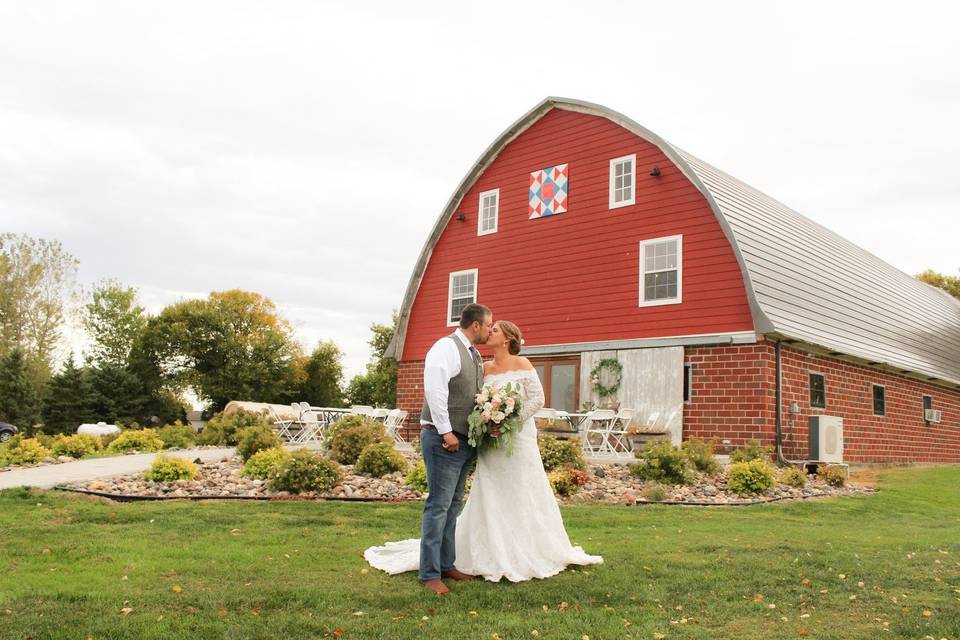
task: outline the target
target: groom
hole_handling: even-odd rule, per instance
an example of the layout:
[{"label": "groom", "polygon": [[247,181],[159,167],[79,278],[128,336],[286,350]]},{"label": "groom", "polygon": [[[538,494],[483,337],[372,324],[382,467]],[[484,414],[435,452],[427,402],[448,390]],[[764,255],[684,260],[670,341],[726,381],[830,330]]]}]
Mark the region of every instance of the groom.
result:
[{"label": "groom", "polygon": [[465,484],[470,466],[476,455],[475,449],[468,444],[468,416],[472,411],[483,382],[482,360],[474,345],[486,343],[493,324],[491,309],[476,303],[466,306],[462,311],[458,330],[438,340],[427,353],[424,365],[424,404],[421,414],[421,450],[427,472],[428,492],[423,514],[420,556],[419,577],[426,587],[438,594],[446,594],[449,590],[442,579],[469,580],[473,577],[454,569],[456,520],[462,506]]}]

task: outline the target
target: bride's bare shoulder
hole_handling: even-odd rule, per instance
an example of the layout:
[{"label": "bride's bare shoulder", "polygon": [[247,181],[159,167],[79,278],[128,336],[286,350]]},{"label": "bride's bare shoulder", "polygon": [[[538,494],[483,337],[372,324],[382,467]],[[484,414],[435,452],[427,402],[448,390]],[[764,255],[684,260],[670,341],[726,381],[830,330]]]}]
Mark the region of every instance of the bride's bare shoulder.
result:
[{"label": "bride's bare shoulder", "polygon": [[528,358],[521,356],[516,356],[515,363],[517,369],[524,370],[533,370],[534,368],[532,364]]}]

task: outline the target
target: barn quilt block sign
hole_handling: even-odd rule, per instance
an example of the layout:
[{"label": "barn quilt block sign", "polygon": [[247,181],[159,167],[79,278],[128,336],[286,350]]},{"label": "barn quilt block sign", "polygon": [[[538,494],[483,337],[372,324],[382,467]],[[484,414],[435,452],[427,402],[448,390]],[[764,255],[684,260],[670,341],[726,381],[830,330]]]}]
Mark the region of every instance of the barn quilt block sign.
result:
[{"label": "barn quilt block sign", "polygon": [[561,164],[538,171],[532,172],[530,176],[529,201],[529,218],[532,219],[548,216],[565,212],[568,192],[568,164]]}]

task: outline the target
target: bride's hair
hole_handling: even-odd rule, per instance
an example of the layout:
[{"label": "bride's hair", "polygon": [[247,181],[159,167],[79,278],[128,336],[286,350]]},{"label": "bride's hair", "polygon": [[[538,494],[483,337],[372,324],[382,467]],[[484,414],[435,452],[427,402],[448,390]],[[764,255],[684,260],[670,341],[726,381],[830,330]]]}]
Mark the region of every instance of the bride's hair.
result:
[{"label": "bride's hair", "polygon": [[512,355],[519,355],[523,342],[522,335],[517,325],[509,321],[499,319],[496,323],[507,340],[508,352]]}]

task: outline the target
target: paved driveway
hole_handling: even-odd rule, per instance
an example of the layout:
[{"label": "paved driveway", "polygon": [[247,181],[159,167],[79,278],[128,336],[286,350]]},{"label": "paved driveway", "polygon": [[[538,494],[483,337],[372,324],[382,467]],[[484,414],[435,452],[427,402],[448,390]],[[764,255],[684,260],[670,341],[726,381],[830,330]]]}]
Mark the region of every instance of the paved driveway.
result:
[{"label": "paved driveway", "polygon": [[[157,453],[144,453],[91,459],[51,465],[0,472],[0,489],[24,486],[43,488],[49,488],[62,483],[106,478],[148,470]],[[205,462],[215,461],[234,455],[234,448],[225,448],[188,449],[166,452],[166,454],[192,460],[198,458]],[[306,448],[319,449],[319,443],[310,443]],[[303,444],[285,447],[289,449],[302,448]]]}]

